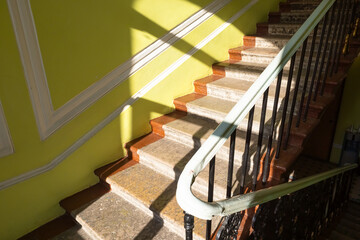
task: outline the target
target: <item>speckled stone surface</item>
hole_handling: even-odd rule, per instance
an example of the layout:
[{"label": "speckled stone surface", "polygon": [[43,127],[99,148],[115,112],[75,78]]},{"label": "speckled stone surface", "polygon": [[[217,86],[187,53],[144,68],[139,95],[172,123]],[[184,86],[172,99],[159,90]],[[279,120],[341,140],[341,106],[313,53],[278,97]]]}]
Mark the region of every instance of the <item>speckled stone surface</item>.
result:
[{"label": "speckled stone surface", "polygon": [[95,239],[91,237],[85,232],[85,230],[79,226],[76,226],[64,232],[53,238],[51,239],[54,240],[91,240]]},{"label": "speckled stone surface", "polygon": [[[177,182],[174,180],[164,176],[153,170],[141,164],[138,164],[134,166],[109,177],[106,181],[112,185],[113,191],[127,199],[140,208],[144,208],[152,210],[156,214],[160,215],[164,220],[164,225],[169,227],[180,235],[184,237],[183,222],[183,211],[177,204],[175,195],[176,193],[176,186]],[[197,237],[201,236],[205,236],[206,221],[195,218],[195,224],[194,233]],[[201,198],[205,198],[197,193],[195,194]],[[215,226],[217,221],[213,221]]]},{"label": "speckled stone surface", "polygon": [[[138,152],[140,157],[140,162],[153,169],[153,170],[168,176],[174,179],[180,175],[185,165],[197,150],[192,147],[189,147],[177,142],[164,138],[145,147]],[[226,179],[227,175],[228,161],[221,158],[217,153],[215,172],[215,199],[223,199],[226,195]],[[206,167],[198,176],[196,181],[193,186],[193,189],[205,195],[207,194],[208,178],[208,167]],[[237,171],[241,171],[241,168],[242,152],[235,152],[235,164]],[[234,172],[233,177],[233,187],[237,185],[240,174],[238,172]],[[251,153],[255,150],[253,145]],[[164,148],[170,151],[163,151]],[[226,159],[229,157],[227,152]],[[243,146],[239,149],[245,148]]]},{"label": "speckled stone surface", "polygon": [[123,199],[114,193],[110,192],[101,197],[95,201],[76,210],[72,214],[83,227],[89,235],[95,239],[104,239],[108,240],[117,239],[157,239],[161,240],[170,239],[182,239],[182,238],[162,225],[164,223],[153,217],[148,215],[138,208]]}]

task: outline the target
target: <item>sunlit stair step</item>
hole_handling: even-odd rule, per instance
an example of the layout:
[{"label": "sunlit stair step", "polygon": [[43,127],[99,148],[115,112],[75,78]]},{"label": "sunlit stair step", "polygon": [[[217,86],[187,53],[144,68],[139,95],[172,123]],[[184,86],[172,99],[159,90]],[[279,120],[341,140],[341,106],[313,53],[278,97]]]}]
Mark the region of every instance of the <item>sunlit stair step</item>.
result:
[{"label": "sunlit stair step", "polygon": [[58,235],[51,239],[54,240],[92,240],[97,239],[92,237],[80,226],[75,226]]},{"label": "sunlit stair step", "polygon": [[183,239],[178,235],[165,226],[161,219],[151,214],[149,210],[147,213],[133,203],[135,202],[130,202],[112,192],[110,192],[93,201],[71,212],[71,214],[82,227],[83,230],[93,239],[157,239],[161,240],[170,239]]},{"label": "sunlit stair step", "polygon": [[[178,178],[186,164],[197,151],[198,147],[192,147],[167,138],[163,138],[155,142],[137,150],[137,153],[141,164],[149,168],[174,180]],[[221,158],[219,153],[216,158],[215,176],[214,197],[216,200],[224,199],[226,195],[226,185],[227,177],[228,161]],[[204,195],[207,195],[209,171],[207,166],[198,176],[192,188]],[[238,151],[235,156],[236,157],[235,164],[238,167],[235,169],[239,169],[242,153]],[[238,184],[237,173],[234,171],[233,178],[234,193]],[[163,150],[167,148],[167,152]],[[251,163],[249,167],[253,165]]]},{"label": "sunlit stair step", "polygon": [[[177,233],[183,239],[185,240],[183,224],[183,210],[177,205],[175,194],[177,181],[161,174],[157,171],[151,169],[142,164],[137,164],[132,167],[128,168],[109,177],[105,180],[111,185],[113,192],[130,202],[137,207],[156,219],[160,216],[163,221],[163,226],[168,228]],[[205,235],[206,221],[195,218],[195,222],[194,235],[195,239],[203,239]],[[150,229],[153,234],[159,232],[156,227],[152,228],[150,225]],[[194,192],[200,199],[205,199],[204,195]],[[214,226],[219,222],[215,219],[213,222]],[[173,239],[172,237],[164,238],[165,239]],[[179,239],[175,236],[174,234],[174,239]],[[144,238],[148,240],[152,238]]]}]

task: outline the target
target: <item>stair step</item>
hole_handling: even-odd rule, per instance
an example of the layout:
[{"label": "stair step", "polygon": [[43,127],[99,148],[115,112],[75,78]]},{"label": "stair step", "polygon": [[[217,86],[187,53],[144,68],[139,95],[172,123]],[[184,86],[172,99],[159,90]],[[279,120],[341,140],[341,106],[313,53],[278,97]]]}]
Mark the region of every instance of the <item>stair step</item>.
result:
[{"label": "stair step", "polygon": [[329,239],[332,240],[356,240],[356,238],[353,238],[337,231],[333,230],[330,234]]},{"label": "stair step", "polygon": [[[151,217],[153,214],[155,218],[159,216],[163,219],[163,225],[171,229],[184,239],[183,216],[184,218],[183,211],[177,204],[175,195],[177,182],[149,168],[142,164],[138,164],[133,166],[108,177],[106,180],[112,187],[113,192],[127,200],[150,215]],[[194,234],[196,239],[202,239],[205,235],[206,221],[195,218],[195,223]],[[204,200],[204,196],[196,192],[193,193]],[[219,222],[215,219],[213,222],[214,226]],[[172,237],[164,238],[165,239],[173,239]]]},{"label": "stair step", "polygon": [[[220,123],[234,106],[235,106],[236,102],[234,101],[226,100],[210,96],[204,96],[193,101],[185,103],[186,104],[187,112],[198,116],[202,116],[206,118],[214,120],[219,123]],[[258,132],[259,124],[261,113],[261,108],[255,107],[253,127],[253,132]],[[247,128],[247,116],[239,125],[237,129],[246,130]],[[266,115],[265,122],[267,122],[272,115],[272,111],[268,108]]]},{"label": "stair step", "polygon": [[[229,50],[230,59],[233,60],[248,62],[258,62],[262,64],[266,64],[267,65],[271,63],[278,53],[279,53],[280,49],[276,48],[270,48],[248,47],[238,47]],[[308,60],[310,57],[310,48],[307,48],[307,50],[305,53],[305,60],[303,61],[304,67],[308,65]],[[298,56],[295,60],[295,69],[297,69],[300,62],[301,49],[297,50]],[[315,58],[317,55],[317,48],[314,48],[313,55],[313,60],[311,66],[313,69],[315,65]],[[290,61],[284,66],[284,69],[290,69]],[[318,63],[320,67],[320,62],[321,58],[320,58]]]},{"label": "stair step", "polygon": [[[223,77],[217,80],[209,82],[205,85],[207,94],[209,96],[225,99],[229,99],[238,102],[241,98],[251,86],[254,82],[236,78]],[[270,85],[269,90],[268,107],[272,107],[275,94],[275,85]],[[285,95],[286,90],[285,85],[281,87],[279,98],[282,99]],[[262,101],[262,97],[258,102],[261,107]],[[196,81],[195,80],[195,84],[201,84]]]},{"label": "stair step", "polygon": [[347,219],[354,222],[358,224],[360,224],[360,216],[357,216],[351,213],[351,211],[349,211],[345,212],[342,216],[345,218],[343,219]]},{"label": "stair step", "polygon": [[[257,63],[234,60],[227,60],[213,65],[213,73],[216,75],[225,76],[231,78],[245,79],[248,81],[253,81],[257,80],[260,75],[268,65],[266,63],[262,63],[256,62]],[[283,81],[288,79],[289,71],[289,64],[286,64],[283,69],[283,80],[281,84],[286,87],[286,81]],[[307,60],[304,64],[302,71],[301,78],[302,82],[305,78],[307,69]],[[293,79],[297,79],[296,78],[298,70],[297,64],[294,69]],[[311,67],[309,75],[309,79],[311,79],[313,71]],[[276,81],[273,81],[272,84],[276,84]]]},{"label": "stair step", "polygon": [[280,49],[284,47],[290,39],[290,37],[286,36],[282,36],[262,35],[248,35],[243,37],[243,45],[247,47],[254,47],[265,48],[269,47],[270,48],[276,48]]},{"label": "stair step", "polygon": [[292,1],[284,3],[280,2],[279,6],[280,10],[280,11],[289,12],[289,11],[296,12],[310,11],[315,9],[319,4],[322,1]]},{"label": "stair step", "polygon": [[342,218],[339,223],[340,226],[343,226],[350,229],[355,230],[360,230],[360,224],[355,222],[348,219],[346,219]]},{"label": "stair step", "polygon": [[89,235],[86,232],[81,226],[74,226],[68,230],[58,235],[53,238],[50,239],[55,240],[70,240],[68,239],[75,240],[93,240],[93,238]]},{"label": "stair step", "polygon": [[181,239],[181,237],[171,231],[156,217],[148,214],[116,194],[112,192],[110,192],[90,203],[85,205],[80,208],[75,210],[71,213],[77,221],[87,233],[90,236],[94,239],[174,239]]},{"label": "stair step", "polygon": [[[258,23],[257,26],[257,34],[263,34],[268,35],[266,34],[277,36],[283,36],[292,37],[297,31],[300,28],[302,24],[298,23]],[[322,30],[322,26],[323,25],[319,24],[316,37],[319,38]],[[312,32],[308,35],[311,37],[313,36],[313,32]],[[332,27],[332,32],[334,29],[334,27]],[[327,28],[326,31],[328,31]],[[329,33],[332,34],[332,33],[333,32]]]},{"label": "stair step", "polygon": [[302,23],[306,21],[313,11],[311,10],[307,10],[309,11],[293,12],[270,12],[269,15],[268,22],[271,23]]},{"label": "stair step", "polygon": [[[195,153],[199,147],[188,146],[179,142],[167,138],[163,138],[149,145],[137,150],[137,152],[140,157],[140,163],[172,179],[177,179],[186,164]],[[226,184],[228,161],[223,159],[218,155],[228,158],[228,154],[222,154],[217,154],[215,172],[215,191],[214,199],[220,200],[225,198],[226,194]],[[208,177],[208,166],[198,175],[192,188],[204,195],[207,195]],[[235,155],[235,161],[236,169],[240,169],[240,164],[242,153],[238,151]],[[237,175],[235,171],[233,177],[234,181],[233,185],[235,190],[238,183]],[[163,149],[168,149],[168,151],[163,151]],[[249,167],[253,167],[251,163]],[[252,179],[246,178],[250,181]]]},{"label": "stair step", "polygon": [[360,239],[360,233],[357,228],[356,230],[355,230],[350,227],[349,227],[345,225],[337,225],[336,227],[336,231],[337,231],[347,236],[351,237],[355,239]]}]

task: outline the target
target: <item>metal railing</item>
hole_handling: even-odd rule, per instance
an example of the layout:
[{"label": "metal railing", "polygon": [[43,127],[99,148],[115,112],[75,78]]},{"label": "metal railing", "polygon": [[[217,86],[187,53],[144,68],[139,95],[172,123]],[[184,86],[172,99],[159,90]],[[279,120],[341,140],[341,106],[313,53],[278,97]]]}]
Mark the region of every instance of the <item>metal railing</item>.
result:
[{"label": "metal railing", "polygon": [[[253,161],[252,191],[255,191],[258,180],[262,152],[265,147],[261,182],[264,184],[268,181],[273,148],[275,152],[275,158],[279,159],[282,149],[287,150],[293,124],[293,119],[297,117],[295,127],[300,127],[301,122],[307,122],[311,101],[317,101],[326,91],[326,80],[336,74],[339,68],[339,62],[346,33],[351,33],[350,23],[354,20],[356,0],[323,0],[310,16],[257,79],[220,124],[194,155],[185,167],[179,179],[176,194],[178,203],[185,212],[185,225],[187,239],[192,239],[193,216],[207,220],[206,240],[211,238],[211,220],[213,216],[227,216],[256,205],[263,201],[257,200],[260,196],[269,201],[277,190],[286,195],[288,188],[285,192],[276,189],[283,189],[285,185],[243,195],[246,184],[246,177],[250,156],[250,145],[255,105],[258,100],[263,97],[261,113],[256,150]],[[230,136],[230,145],[226,199],[219,201],[213,202],[215,158],[216,154]],[[242,158],[241,176],[239,180],[239,195],[233,196],[231,191],[233,182],[234,160],[236,130],[239,124],[248,114],[245,145]],[[209,177],[208,202],[202,201],[193,194],[191,186],[197,175],[209,164]],[[267,126],[267,133],[265,133],[265,118],[270,86],[277,76],[277,79],[271,119]],[[278,109],[279,97],[282,80],[284,73],[284,67],[290,60],[290,65],[287,75],[286,91],[284,99],[282,113]],[[281,118],[278,131],[275,127],[278,113]],[[294,88],[290,94],[294,74],[296,76]],[[297,52],[300,52],[300,61],[296,61]],[[310,50],[306,47],[311,39]]]}]

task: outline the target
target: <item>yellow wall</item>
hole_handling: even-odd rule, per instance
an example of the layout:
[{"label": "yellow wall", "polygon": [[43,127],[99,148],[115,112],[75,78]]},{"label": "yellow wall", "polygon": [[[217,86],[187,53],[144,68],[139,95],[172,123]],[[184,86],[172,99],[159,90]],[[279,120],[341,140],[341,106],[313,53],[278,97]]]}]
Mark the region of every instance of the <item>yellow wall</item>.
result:
[{"label": "yellow wall", "polygon": [[346,81],[344,91],[337,123],[335,137],[330,160],[335,163],[339,162],[341,154],[341,149],[343,142],[345,130],[353,125],[356,128],[360,127],[360,80],[360,57],[358,56],[355,60],[350,69],[348,73],[348,77]]},{"label": "yellow wall", "polygon": [[[53,106],[55,110],[85,89],[102,78],[108,73],[210,2],[210,0],[155,0],[151,1],[143,0],[112,1],[79,0],[50,1],[46,0],[30,0],[31,5]],[[92,171],[97,168],[122,157],[125,153],[123,147],[125,143],[150,131],[149,120],[173,109],[172,99],[193,91],[192,81],[211,73],[211,63],[227,59],[227,49],[240,45],[243,34],[255,33],[256,22],[266,21],[268,11],[277,9],[279,0],[260,0],[257,4],[167,77],[130,108],[119,116],[68,157],[54,169],[0,191],[0,239],[15,239],[64,213],[57,203],[62,199],[98,182]],[[125,101],[228,19],[250,0],[233,1],[128,79],[113,89],[83,112],[41,142],[28,89],[6,1],[0,0],[0,97],[16,152],[0,159],[0,182],[7,180],[45,165],[50,162],[112,112]]]}]

